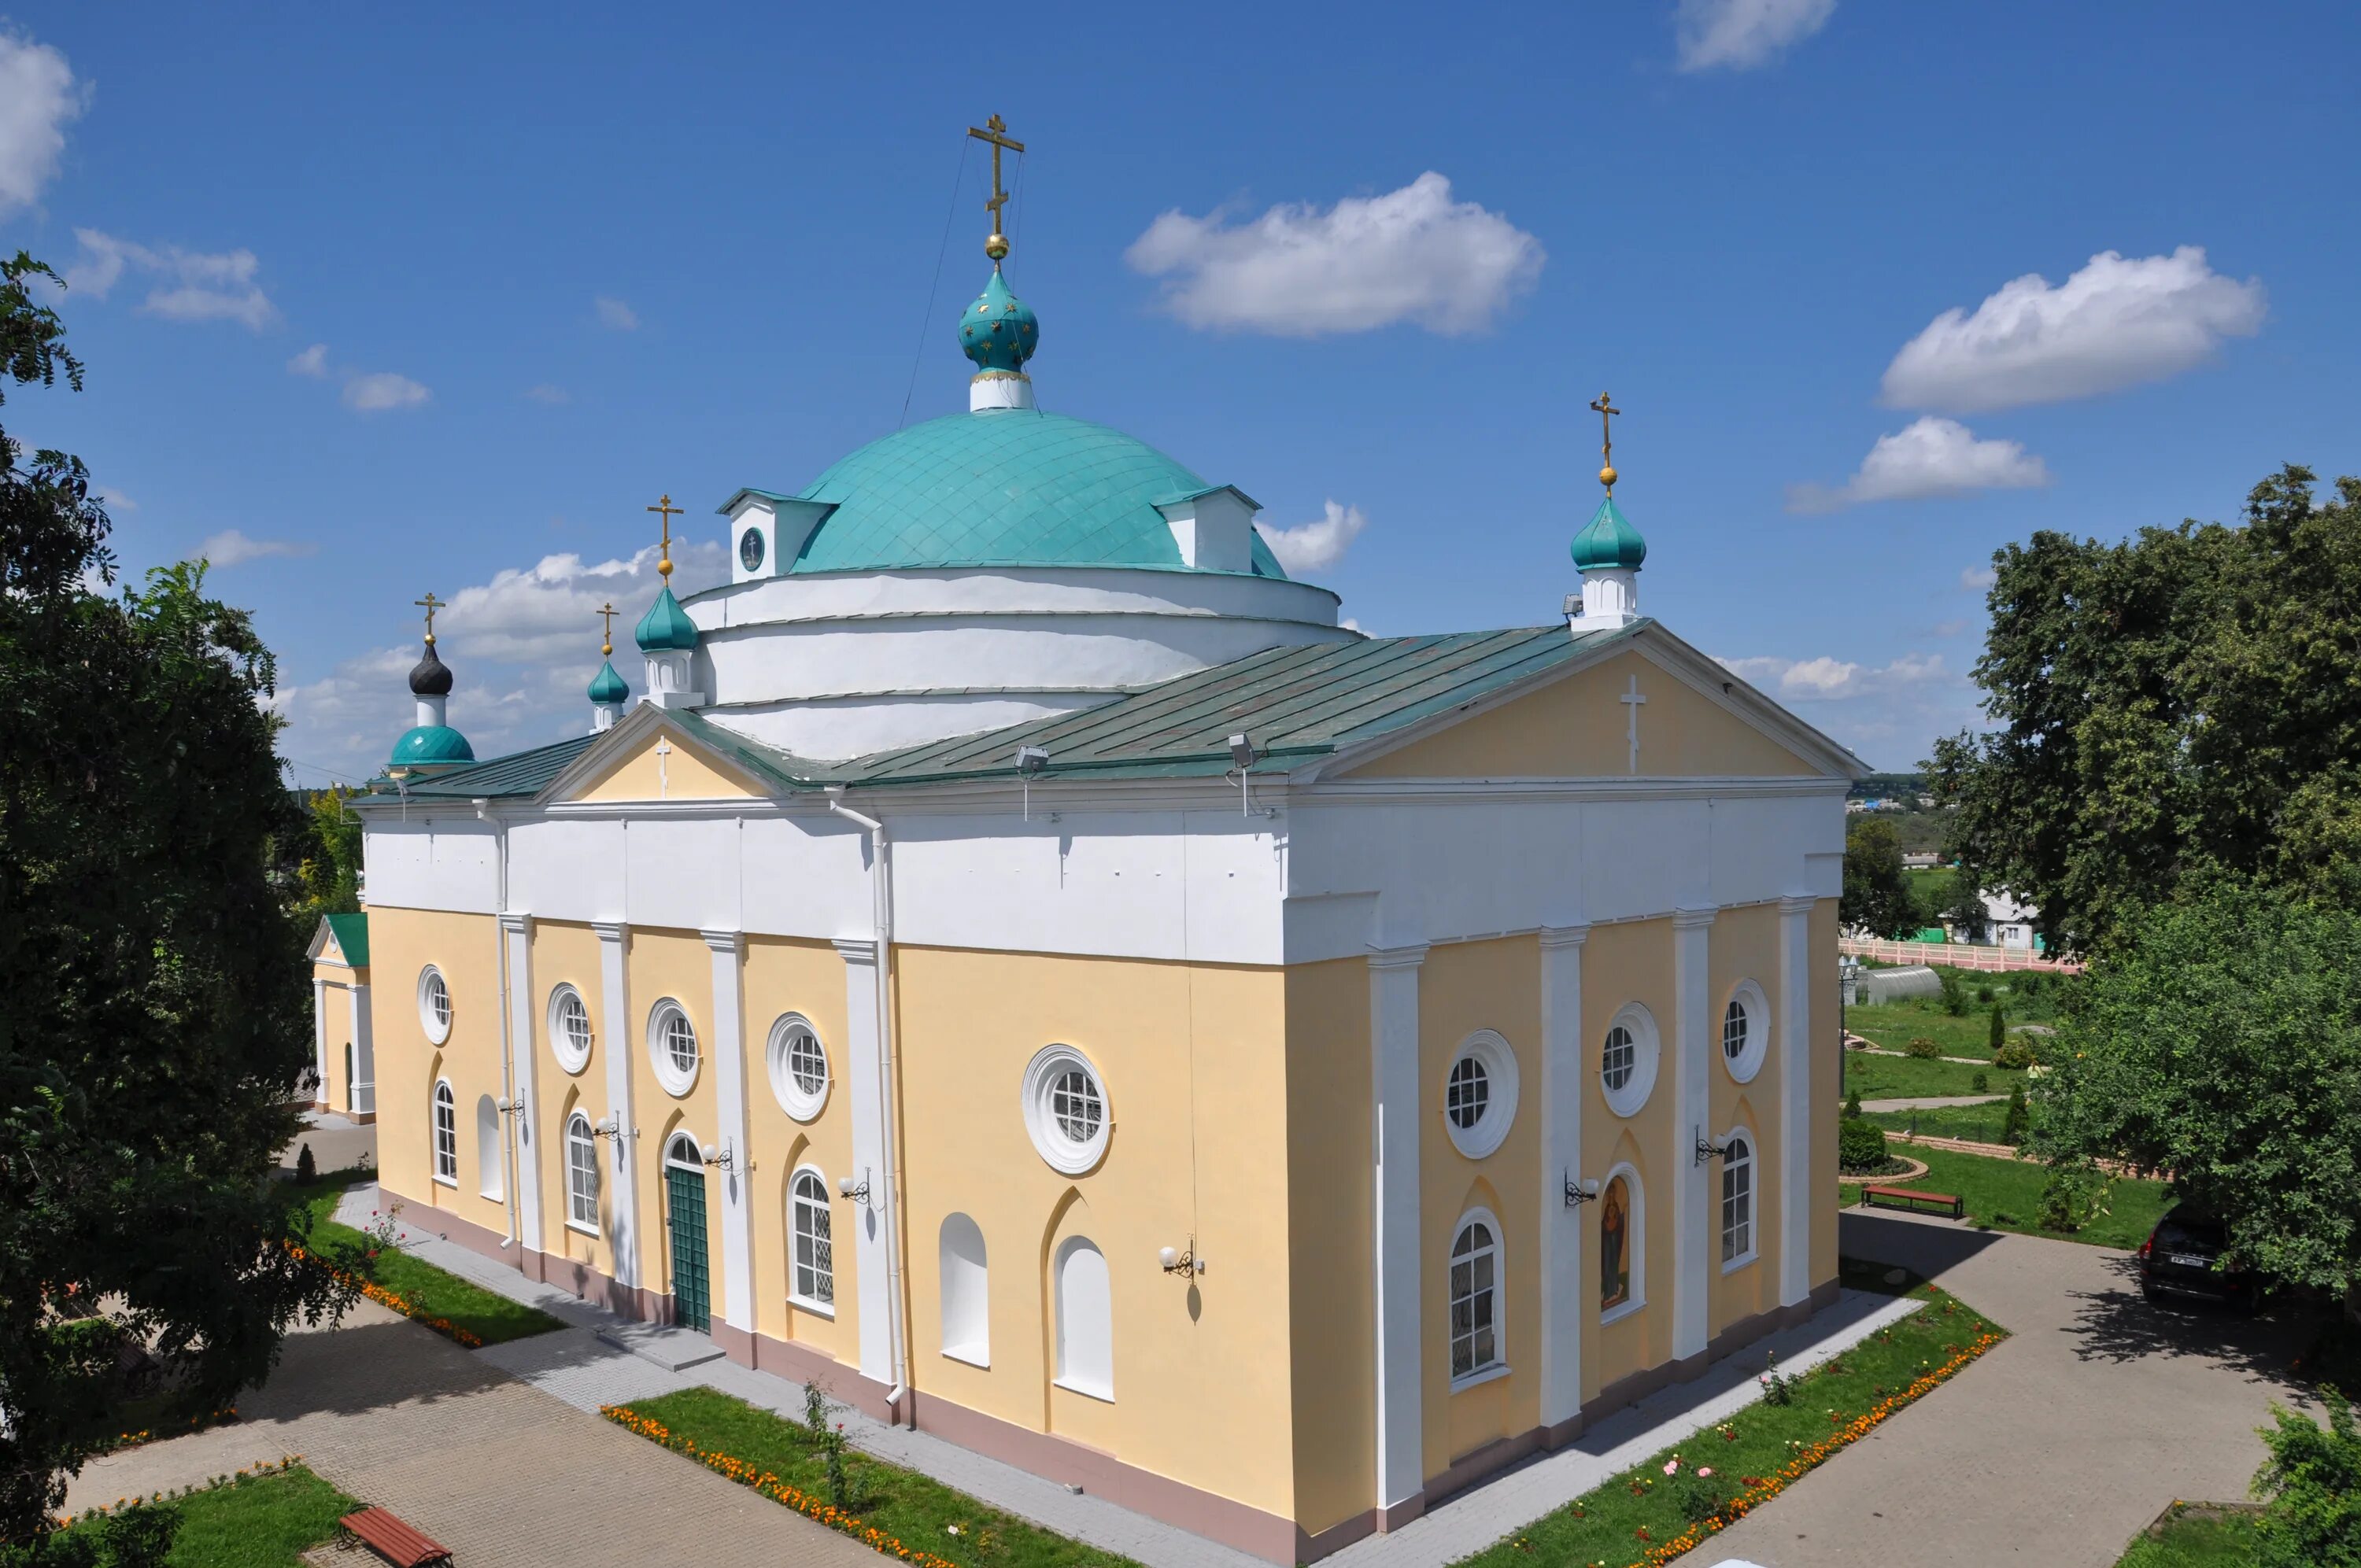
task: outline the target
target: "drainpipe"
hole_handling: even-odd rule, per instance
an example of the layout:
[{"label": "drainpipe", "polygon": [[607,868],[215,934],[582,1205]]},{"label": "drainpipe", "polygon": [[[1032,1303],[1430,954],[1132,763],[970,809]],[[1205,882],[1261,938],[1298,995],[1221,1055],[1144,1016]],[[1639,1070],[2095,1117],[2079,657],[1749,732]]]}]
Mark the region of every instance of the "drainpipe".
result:
[{"label": "drainpipe", "polygon": [[500,1027],[502,1088],[498,1108],[500,1120],[500,1146],[503,1168],[503,1196],[508,1234],[500,1245],[503,1252],[515,1251],[518,1266],[522,1267],[518,1198],[518,1164],[514,1145],[515,1122],[522,1113],[514,1089],[510,970],[505,930],[500,917],[508,911],[509,868],[505,821],[491,818],[487,797],[471,801],[480,820],[492,822],[496,845],[496,910],[494,928]]},{"label": "drainpipe", "polygon": [[867,831],[873,838],[873,925],[877,948],[875,975],[879,1067],[884,1113],[882,1128],[886,1193],[884,1208],[890,1347],[894,1383],[887,1400],[894,1422],[904,1424],[908,1361],[902,1290],[897,1072],[898,1061],[891,1019],[890,960],[893,920],[888,832],[882,821],[847,806],[841,785],[827,789],[828,809]]}]

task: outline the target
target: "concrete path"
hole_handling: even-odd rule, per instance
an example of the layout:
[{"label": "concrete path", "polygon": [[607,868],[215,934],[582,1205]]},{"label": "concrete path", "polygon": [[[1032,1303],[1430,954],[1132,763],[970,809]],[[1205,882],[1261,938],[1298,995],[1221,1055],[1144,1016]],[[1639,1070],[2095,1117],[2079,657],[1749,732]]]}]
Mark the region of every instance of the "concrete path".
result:
[{"label": "concrete path", "polygon": [[1967,1106],[2004,1102],[2009,1097],[2004,1094],[1982,1094],[1979,1095],[1881,1099],[1863,1102],[1861,1107],[1863,1113],[1905,1112],[1914,1110]]},{"label": "concrete path", "polygon": [[[1864,1036],[1847,1035],[1847,1046],[1852,1054],[1893,1058],[1907,1058],[1909,1052],[1878,1047],[1868,1042]],[[1989,1057],[1938,1056],[1928,1059],[1990,1068],[1993,1065]]]},{"label": "concrete path", "polygon": [[291,1175],[296,1170],[302,1148],[307,1145],[312,1148],[317,1172],[324,1173],[349,1168],[366,1161],[374,1167],[377,1142],[375,1124],[361,1124],[335,1113],[305,1112],[303,1130],[280,1152],[280,1168]]},{"label": "concrete path", "polygon": [[2281,1324],[2212,1311],[2152,1307],[2140,1297],[2130,1255],[2064,1242],[1975,1231],[1949,1222],[1847,1211],[1840,1221],[1843,1251],[1917,1269],[2013,1332],[1981,1361],[1717,1539],[1716,1551],[1775,1568],[1982,1568],[2015,1562],[2048,1568],[2107,1568],[2136,1532],[2175,1498],[2240,1500],[2265,1452],[2256,1433],[2272,1400],[2294,1401],[2284,1374],[2299,1346]]}]

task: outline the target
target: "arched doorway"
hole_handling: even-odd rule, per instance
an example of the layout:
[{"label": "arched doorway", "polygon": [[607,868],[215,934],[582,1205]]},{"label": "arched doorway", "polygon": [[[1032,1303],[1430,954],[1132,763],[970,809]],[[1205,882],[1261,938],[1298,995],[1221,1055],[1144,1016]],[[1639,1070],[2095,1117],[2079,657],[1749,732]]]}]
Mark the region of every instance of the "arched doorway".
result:
[{"label": "arched doorway", "polygon": [[708,1236],[706,1174],[698,1146],[686,1134],[680,1134],[668,1143],[664,1166],[674,1321],[679,1326],[701,1332],[708,1331],[710,1319],[710,1283]]}]

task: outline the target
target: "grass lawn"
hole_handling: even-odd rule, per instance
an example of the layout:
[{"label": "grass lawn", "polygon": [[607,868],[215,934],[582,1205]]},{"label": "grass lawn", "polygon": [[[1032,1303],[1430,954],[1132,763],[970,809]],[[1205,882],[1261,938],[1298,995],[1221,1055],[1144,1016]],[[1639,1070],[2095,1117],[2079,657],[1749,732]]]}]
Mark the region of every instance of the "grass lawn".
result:
[{"label": "grass lawn", "polygon": [[[2025,1080],[2025,1073],[1991,1066],[1879,1056],[1848,1049],[1844,1054],[1843,1094],[1858,1091],[1864,1101],[1887,1098],[1961,1096],[1983,1092],[2006,1094],[2012,1086]],[[1972,1080],[1979,1071],[1986,1075],[1987,1088],[1979,1091]]]},{"label": "grass lawn", "polygon": [[[300,1464],[286,1470],[192,1493],[174,1502],[183,1519],[167,1560],[171,1568],[298,1568],[302,1552],[335,1537],[339,1518],[360,1505]],[[103,1526],[83,1522],[66,1533],[98,1532]]]},{"label": "grass lawn", "polygon": [[1984,1104],[1919,1109],[1912,1111],[1864,1113],[1864,1119],[1898,1133],[1915,1129],[1922,1135],[1987,1143],[2000,1143],[2008,1104],[2001,1099]]},{"label": "grass lawn", "polygon": [[1881,1047],[1901,1051],[1914,1036],[1935,1039],[1943,1056],[1973,1057],[1981,1062],[1990,1062],[1992,1053],[1989,1045],[1989,1007],[1974,1006],[1965,1016],[1951,1016],[1931,999],[1916,999],[1885,1005],[1848,1005],[1843,1021],[1849,1032],[1868,1037]]},{"label": "grass lawn", "polygon": [[2137,1538],[2118,1563],[2115,1568],[2246,1568],[2256,1561],[2253,1515],[2241,1509],[2212,1518],[2202,1512],[2177,1517],[2166,1522],[2157,1535]]},{"label": "grass lawn", "polygon": [[[1057,1568],[1068,1564],[1137,1566],[1124,1559],[998,1511],[922,1475],[850,1449],[844,1456],[851,1515],[887,1537],[958,1565],[990,1564],[994,1568]],[[824,1463],[804,1425],[701,1386],[623,1407],[629,1413],[668,1428],[675,1445],[684,1438],[707,1453],[738,1460],[825,1505],[828,1494]]]},{"label": "grass lawn", "polygon": [[[1790,1404],[1752,1403],[1723,1426],[1701,1431],[1464,1561],[1469,1568],[1586,1568],[1599,1562],[1620,1568],[1680,1538],[1691,1526],[1677,1498],[1691,1466],[1710,1467],[1715,1475],[1691,1484],[1708,1490],[1721,1485],[1725,1499],[1745,1487],[1759,1507],[1766,1488],[1788,1484],[1846,1442],[1865,1434],[1878,1419],[1931,1389],[1918,1381],[1960,1360],[1982,1337],[2004,1332],[1939,1288],[1919,1285],[1910,1290],[1926,1307],[1796,1381]],[[1884,1267],[1847,1262],[1846,1283],[1874,1289]],[[1667,1478],[1663,1466],[1677,1456],[1681,1475]]]},{"label": "grass lawn", "polygon": [[[1968,1222],[1982,1229],[1994,1229],[2125,1249],[2137,1248],[2169,1204],[2162,1182],[2125,1178],[2114,1182],[2107,1210],[2078,1233],[2046,1230],[2034,1222],[2048,1177],[2048,1168],[2036,1163],[1963,1154],[1947,1150],[1894,1144],[1894,1151],[1928,1164],[1928,1175],[1907,1184],[1962,1198]],[[1859,1201],[1860,1184],[1847,1181],[1839,1185],[1840,1202],[1849,1206]]]},{"label": "grass lawn", "polygon": [[[400,1251],[388,1251],[379,1256],[375,1284],[411,1303],[421,1320],[442,1319],[472,1335],[482,1344],[493,1344],[553,1331],[565,1326],[557,1320]],[[313,1214],[312,1235],[316,1242],[363,1247],[368,1240],[361,1233],[330,1219],[347,1183],[341,1175],[307,1184],[290,1184],[291,1194]]]}]

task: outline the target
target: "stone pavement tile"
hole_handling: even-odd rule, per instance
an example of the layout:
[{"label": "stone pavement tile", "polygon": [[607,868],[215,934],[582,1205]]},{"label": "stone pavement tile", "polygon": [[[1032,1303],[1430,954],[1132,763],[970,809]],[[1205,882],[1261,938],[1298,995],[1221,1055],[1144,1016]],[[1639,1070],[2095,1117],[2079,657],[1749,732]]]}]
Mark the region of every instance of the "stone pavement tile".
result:
[{"label": "stone pavement tile", "polygon": [[2211,1311],[2154,1308],[2141,1299],[2129,1255],[2077,1244],[1976,1231],[1951,1223],[1846,1212],[1839,1240],[1846,1254],[1902,1264],[1931,1277],[2012,1332],[1975,1365],[1716,1539],[1715,1549],[1776,1568],[1983,1568],[2015,1562],[2047,1568],[2106,1568],[2136,1532],[2174,1498],[2239,1500],[2264,1453],[2257,1434],[2270,1401],[2298,1402],[2285,1375],[2296,1348],[2283,1325]]},{"label": "stone pavement tile", "polygon": [[1974,1105],[2004,1102],[2007,1095],[1978,1095],[1881,1099],[1863,1102],[1861,1108],[1864,1112],[1892,1112]]}]

